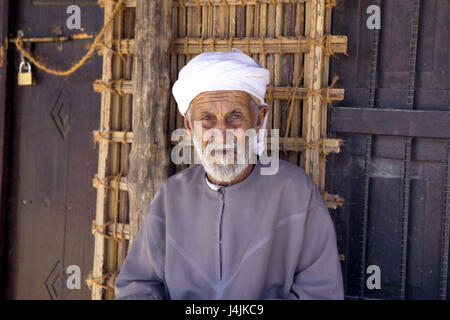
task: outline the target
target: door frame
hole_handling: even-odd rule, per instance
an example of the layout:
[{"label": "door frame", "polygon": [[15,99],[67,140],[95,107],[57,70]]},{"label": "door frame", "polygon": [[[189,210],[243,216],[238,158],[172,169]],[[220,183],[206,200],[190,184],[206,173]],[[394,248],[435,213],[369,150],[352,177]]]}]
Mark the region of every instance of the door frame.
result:
[{"label": "door frame", "polygon": [[4,299],[4,293],[5,281],[4,276],[7,252],[6,247],[6,232],[7,210],[6,212],[8,191],[8,171],[9,155],[10,119],[10,108],[8,108],[8,65],[7,61],[8,53],[8,45],[9,7],[9,0],[0,1],[0,289],[0,299]]}]

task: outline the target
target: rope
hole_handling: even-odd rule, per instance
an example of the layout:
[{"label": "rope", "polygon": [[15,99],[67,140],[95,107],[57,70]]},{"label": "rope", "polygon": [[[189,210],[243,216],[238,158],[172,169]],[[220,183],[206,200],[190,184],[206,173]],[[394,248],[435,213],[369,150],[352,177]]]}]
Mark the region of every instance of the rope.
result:
[{"label": "rope", "polygon": [[272,91],[273,87],[272,86],[268,86],[268,96],[270,102],[271,100],[272,104],[274,99],[273,96]]},{"label": "rope", "polygon": [[[87,279],[85,280],[90,290],[93,286],[97,286],[102,288],[106,290],[109,289],[114,289],[114,284],[116,279],[118,275],[118,272],[106,273],[99,277],[93,278],[92,273],[93,272],[90,272]],[[104,285],[105,280],[107,279],[110,278],[111,285]]]},{"label": "rope", "polygon": [[[117,231],[117,227],[120,223],[111,222],[111,221],[101,225],[96,225],[94,219],[92,225],[92,229],[91,231],[93,235],[99,235],[105,238],[110,240],[114,240],[118,242],[126,240],[128,240],[124,233],[125,225],[124,223],[120,224],[120,232]],[[114,226],[114,230],[112,231],[113,235],[114,236],[111,236],[101,229],[103,229],[109,226],[109,225],[113,225]]]},{"label": "rope", "polygon": [[94,178],[93,184],[95,188],[98,188],[100,185],[106,188],[107,189],[115,191],[117,189],[118,191],[119,187],[120,186],[114,186],[112,187],[108,185],[108,181],[112,180],[119,181],[120,184],[120,180],[121,176],[119,175],[107,177],[102,179],[100,177],[99,179],[97,175]]},{"label": "rope", "polygon": [[322,101],[324,101],[328,104],[332,103],[332,99],[330,97],[330,89],[334,87],[339,78],[336,74],[335,74],[332,79],[331,85],[329,86],[325,89],[326,94],[324,98],[322,93],[321,97]]},{"label": "rope", "polygon": [[250,56],[249,46],[249,42],[250,40],[248,36],[246,38],[246,54]]},{"label": "rope", "polygon": [[260,49],[261,53],[260,53],[263,57],[265,56],[264,45],[265,38],[263,35],[260,39]]},{"label": "rope", "polygon": [[[332,48],[332,42],[331,44],[332,37],[331,33],[323,36],[318,39],[313,39],[310,37],[306,37],[306,40],[310,46],[312,45],[316,45],[322,48],[323,50],[325,55],[329,56],[333,56],[335,53]],[[347,48],[344,54],[348,56],[347,52]]]},{"label": "rope", "polygon": [[278,44],[279,54],[282,55],[283,55],[282,46],[282,37],[280,37],[282,36],[278,37]]},{"label": "rope", "polygon": [[93,133],[93,137],[94,143],[99,143],[102,141],[106,141],[110,143],[116,143],[129,144],[131,143],[126,140],[127,139],[127,135],[128,131],[122,131],[123,135],[122,134],[122,139],[119,141],[115,141],[107,137],[107,135],[111,134],[113,131],[108,131],[102,132],[98,130],[94,130]]},{"label": "rope", "polygon": [[215,51],[215,35],[213,35],[211,40],[210,43],[210,47],[211,51]]},{"label": "rope", "polygon": [[302,54],[303,52],[301,49],[301,44],[302,36],[299,36],[297,42],[298,40],[297,45],[297,52],[298,54]]},{"label": "rope", "polygon": [[[323,102],[328,106],[333,101],[330,96],[330,89],[334,87],[339,78],[337,75],[334,75],[332,81],[331,85],[326,88],[324,88],[317,90],[308,89],[307,93],[302,99],[306,100],[313,96],[318,96],[321,100]],[[298,78],[291,96],[290,98],[289,111],[287,122],[287,126],[286,130],[284,143],[283,148],[284,153],[287,154],[286,147],[287,139],[289,132],[290,127],[293,114],[294,101],[295,97],[296,91],[300,83],[300,81],[303,77],[304,70],[302,70],[302,75]],[[298,152],[297,148],[295,148],[295,151]],[[325,154],[325,149],[324,152]]]},{"label": "rope", "polygon": [[229,39],[229,44],[228,51],[230,51],[231,53],[232,50],[233,36],[230,36]]},{"label": "rope", "polygon": [[[104,186],[106,189],[111,190],[115,192],[114,207],[114,222],[108,222],[103,225],[98,226],[94,225],[93,226],[92,232],[95,236],[95,234],[103,234],[101,235],[108,239],[112,239],[118,241],[124,240],[123,229],[118,237],[117,232],[117,226],[119,218],[119,201],[120,185],[120,181],[122,177],[124,167],[122,167],[119,174],[101,179],[95,176],[94,181],[94,187],[98,187],[100,185]],[[114,224],[114,230],[112,238],[104,232],[99,231],[98,228],[103,228],[110,224]],[[113,180],[113,185],[112,187],[107,184],[108,180]]]},{"label": "rope", "polygon": [[189,38],[187,35],[184,40],[184,53],[187,57],[188,55],[188,42]]},{"label": "rope", "polygon": [[45,65],[34,58],[31,53],[27,51],[24,47],[23,41],[23,37],[18,37],[16,41],[16,46],[19,51],[30,61],[37,67],[43,70],[48,73],[60,76],[65,76],[69,75],[73,73],[81,67],[91,57],[94,52],[96,47],[100,42],[107,28],[121,8],[123,3],[126,0],[118,0],[118,2],[107,21],[99,33],[95,38],[89,49],[85,55],[75,64],[67,70],[58,70],[50,68]]},{"label": "rope", "polygon": [[[331,104],[333,100],[331,99],[330,94],[330,89],[333,88],[339,78],[337,75],[334,75],[332,81],[331,85],[329,87],[316,90],[308,89],[308,90],[307,94],[303,97],[303,99],[307,99],[311,97],[312,96],[318,96],[321,100],[323,102],[327,104]],[[325,94],[322,93],[325,91]]]},{"label": "rope", "polygon": [[[201,37],[200,40],[200,52],[203,53],[204,52],[203,47],[203,37]],[[173,49],[173,44],[172,47]]]},{"label": "rope", "polygon": [[326,139],[324,138],[322,138],[318,140],[317,141],[306,144],[305,143],[304,149],[313,149],[325,156],[329,154],[326,150]]},{"label": "rope", "polygon": [[[119,186],[124,167],[123,166],[120,170],[119,174],[114,177],[113,187],[115,194],[115,208],[114,221],[115,231],[116,231],[116,227],[119,219],[119,209],[120,211],[119,204],[119,196],[120,190]],[[117,238],[117,234],[118,233],[114,232],[113,237],[115,241],[119,241],[118,236]]]},{"label": "rope", "polygon": [[[101,45],[102,49],[107,49],[105,50],[109,51],[114,54],[119,56],[126,65],[127,62],[123,55],[117,51],[107,46],[105,42],[103,41],[102,41],[98,44]],[[127,48],[127,55],[129,55],[128,47]],[[128,39],[127,39],[128,41],[130,40]],[[120,51],[120,46],[119,49]],[[127,45],[128,46],[128,42]]]},{"label": "rope", "polygon": [[337,5],[336,0],[325,0],[325,2],[326,6],[325,6],[328,10],[328,8],[332,8],[336,6]]},{"label": "rope", "polygon": [[[94,91],[98,92],[102,92],[106,90],[115,95],[123,96],[127,95],[122,91],[123,83],[124,79],[119,79],[111,80],[107,83],[99,79],[98,79],[94,81],[93,86]],[[118,85],[117,86],[117,92],[113,87],[117,81]]]},{"label": "rope", "polygon": [[125,39],[126,43],[126,55],[129,56],[131,55],[129,49],[129,43],[130,39],[128,38]]}]

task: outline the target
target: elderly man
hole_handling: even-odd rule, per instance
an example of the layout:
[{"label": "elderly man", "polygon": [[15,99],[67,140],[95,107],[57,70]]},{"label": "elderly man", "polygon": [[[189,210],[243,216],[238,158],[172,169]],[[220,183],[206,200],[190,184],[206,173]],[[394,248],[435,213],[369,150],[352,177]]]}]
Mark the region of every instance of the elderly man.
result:
[{"label": "elderly man", "polygon": [[[195,57],[181,70],[173,91],[179,110],[184,116],[186,128],[194,143],[194,148],[201,162],[173,175],[164,182],[148,206],[144,222],[115,282],[116,299],[343,299],[343,283],[333,224],[320,193],[312,181],[302,169],[281,159],[276,174],[261,174],[261,169],[268,165],[260,161],[250,162],[251,154],[261,155],[261,141],[242,134],[250,128],[263,132],[268,112],[264,99],[266,87],[269,82],[269,71],[235,48],[230,52],[206,52]],[[237,133],[233,139],[227,141],[226,136],[230,130]],[[217,134],[207,135],[213,129]],[[245,161],[238,162],[240,155]],[[250,144],[250,149],[241,147]]]}]

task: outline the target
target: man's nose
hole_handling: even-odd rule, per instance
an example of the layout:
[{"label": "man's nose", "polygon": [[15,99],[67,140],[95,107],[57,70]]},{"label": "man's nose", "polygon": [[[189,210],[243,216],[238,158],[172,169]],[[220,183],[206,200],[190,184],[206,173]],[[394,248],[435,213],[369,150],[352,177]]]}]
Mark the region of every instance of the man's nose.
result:
[{"label": "man's nose", "polygon": [[217,136],[216,134],[214,138],[217,144],[225,144],[226,142],[226,130],[232,128],[228,127],[225,121],[221,120],[222,121],[217,121],[216,125],[214,128],[219,131],[217,131]]}]

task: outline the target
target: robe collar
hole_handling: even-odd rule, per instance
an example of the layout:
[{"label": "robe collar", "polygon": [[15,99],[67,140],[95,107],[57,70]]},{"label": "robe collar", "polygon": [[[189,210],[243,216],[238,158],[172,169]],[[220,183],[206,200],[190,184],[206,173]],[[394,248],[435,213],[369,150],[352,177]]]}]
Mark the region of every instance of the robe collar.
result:
[{"label": "robe collar", "polygon": [[219,191],[220,190],[227,192],[229,191],[233,191],[241,188],[260,175],[261,164],[258,156],[257,162],[254,166],[250,174],[243,180],[239,182],[232,185],[227,186],[223,186],[215,184],[208,180],[206,173],[202,165],[201,166],[203,172],[203,176],[205,177],[203,184],[211,193],[211,191],[215,193]]}]

